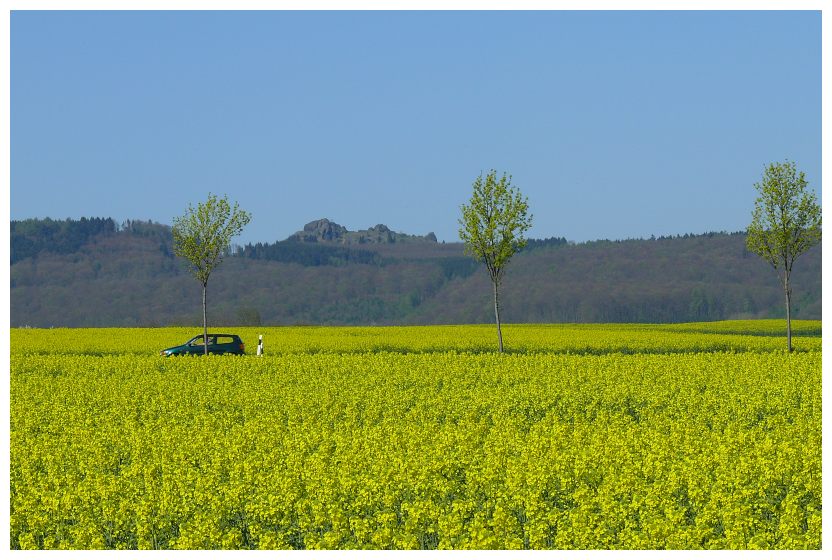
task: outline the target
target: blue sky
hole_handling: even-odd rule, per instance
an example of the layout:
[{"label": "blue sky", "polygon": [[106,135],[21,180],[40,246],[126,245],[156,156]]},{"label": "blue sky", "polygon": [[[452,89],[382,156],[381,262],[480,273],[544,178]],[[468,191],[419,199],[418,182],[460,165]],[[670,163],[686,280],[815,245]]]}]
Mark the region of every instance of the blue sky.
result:
[{"label": "blue sky", "polygon": [[821,197],[821,12],[19,12],[11,16],[11,218],[105,216],[167,223],[210,192],[228,195],[254,216],[239,242],[281,240],[311,221],[325,216],[353,230],[384,223],[396,231],[421,234],[433,231],[441,240],[457,241],[459,206],[470,196],[472,180],[483,170],[507,171],[528,199],[535,220],[530,237],[563,236],[574,241],[745,229],[756,194],[753,187],[768,162],[794,160]]}]

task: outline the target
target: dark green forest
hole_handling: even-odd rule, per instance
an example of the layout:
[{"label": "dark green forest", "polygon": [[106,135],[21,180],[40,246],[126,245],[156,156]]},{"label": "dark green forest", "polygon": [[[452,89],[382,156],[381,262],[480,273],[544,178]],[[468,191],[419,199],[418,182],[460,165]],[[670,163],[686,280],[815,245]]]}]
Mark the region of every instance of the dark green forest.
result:
[{"label": "dark green forest", "polygon": [[[493,321],[491,285],[485,269],[465,254],[460,243],[437,243],[435,238],[399,235],[400,242],[356,244],[308,242],[298,239],[233,247],[208,284],[208,323],[218,325],[362,325],[487,323]],[[746,250],[744,232],[703,234],[629,240],[568,243],[564,237],[533,241],[509,263],[501,295],[506,323],[675,322],[784,317],[784,297],[774,269]],[[137,220],[118,224],[108,217],[77,220],[28,220],[11,222],[11,326],[53,327],[147,326],[192,325],[201,324],[201,285],[188,274],[186,263],[174,255],[169,226]],[[816,246],[796,261],[793,277],[793,316],[802,319],[821,319],[821,246]]]}]

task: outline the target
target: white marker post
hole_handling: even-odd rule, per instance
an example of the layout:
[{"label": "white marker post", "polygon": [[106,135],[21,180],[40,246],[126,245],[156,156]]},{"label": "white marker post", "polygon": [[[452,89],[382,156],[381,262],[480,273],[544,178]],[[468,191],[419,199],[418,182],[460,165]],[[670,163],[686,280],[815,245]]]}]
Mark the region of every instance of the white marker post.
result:
[{"label": "white marker post", "polygon": [[263,335],[259,335],[259,341],[258,343],[256,355],[259,356],[263,355]]}]

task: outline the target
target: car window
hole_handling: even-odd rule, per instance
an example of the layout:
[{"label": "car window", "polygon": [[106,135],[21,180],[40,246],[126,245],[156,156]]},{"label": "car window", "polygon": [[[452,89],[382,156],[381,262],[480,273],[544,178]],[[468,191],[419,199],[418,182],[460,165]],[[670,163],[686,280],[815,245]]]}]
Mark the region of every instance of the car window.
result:
[{"label": "car window", "polygon": [[[191,346],[203,346],[203,337],[201,336],[192,340],[189,344]],[[208,338],[208,342],[209,346],[213,344],[215,344],[215,338],[210,336]]]},{"label": "car window", "polygon": [[234,337],[228,336],[220,336],[218,337],[217,338],[217,344],[230,344],[234,342]]}]

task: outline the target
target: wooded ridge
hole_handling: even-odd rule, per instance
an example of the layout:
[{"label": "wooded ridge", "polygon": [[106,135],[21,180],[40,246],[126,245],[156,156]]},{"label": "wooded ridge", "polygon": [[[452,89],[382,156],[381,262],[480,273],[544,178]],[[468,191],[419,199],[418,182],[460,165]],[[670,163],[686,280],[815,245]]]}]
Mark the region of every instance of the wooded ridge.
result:
[{"label": "wooded ridge", "polygon": [[[488,323],[492,318],[489,280],[482,266],[464,254],[461,243],[439,243],[432,234],[422,236],[397,233],[382,224],[354,233],[328,220],[317,220],[284,241],[233,246],[209,285],[209,323],[217,325],[359,325]],[[784,297],[773,268],[745,249],[745,233],[718,233],[570,244],[564,237],[532,241],[513,259],[507,271],[502,302],[506,323],[615,322],[674,322],[783,317]],[[188,273],[185,262],[173,255],[170,227],[150,222],[128,221],[118,226],[110,217],[75,220],[27,220],[11,222],[11,326],[55,327],[200,325],[200,286]],[[821,248],[820,244],[801,256],[794,269],[793,316],[803,319],[821,319]]]}]

